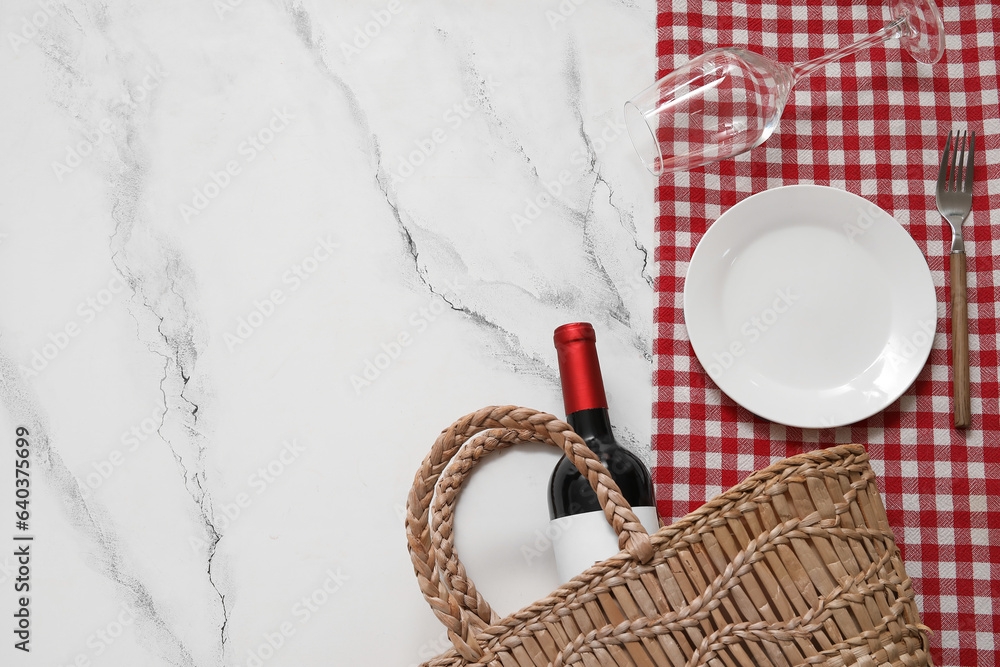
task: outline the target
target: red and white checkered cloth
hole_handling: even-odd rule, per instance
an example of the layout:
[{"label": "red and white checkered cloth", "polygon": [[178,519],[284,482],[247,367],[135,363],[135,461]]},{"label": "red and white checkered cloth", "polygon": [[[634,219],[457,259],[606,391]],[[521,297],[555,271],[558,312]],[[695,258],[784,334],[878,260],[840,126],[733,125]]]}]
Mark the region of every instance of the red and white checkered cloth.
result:
[{"label": "red and white checkered cloth", "polygon": [[[932,656],[936,665],[1000,665],[1000,385],[997,374],[1000,288],[1000,132],[997,67],[1000,8],[983,1],[960,4],[953,0],[940,7],[947,31],[945,58],[935,66],[917,65],[897,43],[880,46],[817,72],[795,88],[777,131],[764,145],[743,156],[688,172],[662,176],[657,189],[658,284],[654,434],[659,510],[666,520],[678,518],[758,469],[787,456],[837,443],[856,442],[867,446],[908,572],[913,578],[923,622],[933,629]],[[737,201],[765,189],[797,183],[827,184],[866,197],[890,213],[907,229],[927,257],[938,296],[938,330],[928,364],[903,396],[882,412],[853,426],[809,431],[781,426],[753,415],[722,394],[695,357],[684,324],[682,296],[684,280],[693,251],[709,225]],[[763,0],[763,4],[705,0],[659,0],[657,57],[660,76],[715,46],[740,45],[784,63],[802,62],[880,29],[890,17],[889,2]],[[950,128],[975,130],[977,154],[973,211],[963,231],[967,243],[973,425],[967,432],[952,429],[948,268],[951,232],[935,207],[935,181],[945,137]]]}]

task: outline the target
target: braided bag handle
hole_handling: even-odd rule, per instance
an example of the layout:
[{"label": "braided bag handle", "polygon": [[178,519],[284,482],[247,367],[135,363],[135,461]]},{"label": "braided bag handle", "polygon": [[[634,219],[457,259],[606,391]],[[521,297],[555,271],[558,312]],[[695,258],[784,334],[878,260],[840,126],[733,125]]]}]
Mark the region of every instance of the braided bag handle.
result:
[{"label": "braided bag handle", "polygon": [[463,482],[479,460],[490,452],[525,442],[544,443],[559,447],[587,479],[597,494],[606,517],[618,535],[620,547],[640,563],[649,562],[654,552],[648,535],[604,466],[569,425],[549,414],[514,406],[491,406],[464,416],[441,432],[416,474],[407,502],[406,531],[411,559],[420,589],[434,613],[445,626],[456,649],[467,660],[475,661],[484,655],[484,648],[476,638],[477,633],[501,620],[479,593],[455,553],[452,537],[454,504]]}]

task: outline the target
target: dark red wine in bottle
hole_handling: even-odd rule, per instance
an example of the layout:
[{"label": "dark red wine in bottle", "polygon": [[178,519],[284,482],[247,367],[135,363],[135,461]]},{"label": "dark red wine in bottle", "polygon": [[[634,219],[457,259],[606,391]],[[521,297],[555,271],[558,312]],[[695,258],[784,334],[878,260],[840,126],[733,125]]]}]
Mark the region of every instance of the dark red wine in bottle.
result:
[{"label": "dark red wine in bottle", "polygon": [[[612,431],[603,382],[596,349],[596,335],[590,323],[571,323],[555,329],[554,341],[557,352],[567,421],[599,458],[608,470],[644,527],[651,534],[659,528],[654,490],[650,473],[641,460],[617,442]],[[551,475],[548,492],[551,536],[560,579],[566,581],[619,551],[617,536],[605,517],[596,494],[587,480],[564,455],[559,461]]]}]

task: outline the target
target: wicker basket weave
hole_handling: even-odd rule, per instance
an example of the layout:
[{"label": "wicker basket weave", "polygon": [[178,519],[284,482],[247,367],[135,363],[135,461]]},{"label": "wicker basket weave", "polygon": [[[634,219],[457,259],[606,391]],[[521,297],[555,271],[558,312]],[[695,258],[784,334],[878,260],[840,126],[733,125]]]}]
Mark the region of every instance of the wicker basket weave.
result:
[{"label": "wicker basket weave", "polygon": [[[552,416],[521,407],[489,407],[462,418],[442,432],[417,473],[408,501],[406,527],[411,557],[421,590],[455,646],[425,666],[556,667],[562,665],[655,667],[708,664],[717,667],[750,665],[911,666],[931,664],[925,631],[863,446],[840,446],[790,457],[757,473],[674,524],[648,536],[600,462],[568,425]],[[522,442],[548,443],[560,447],[592,483],[623,551],[583,572],[541,600],[501,619],[478,592],[455,553],[452,536],[454,504],[464,479],[483,455]]]}]

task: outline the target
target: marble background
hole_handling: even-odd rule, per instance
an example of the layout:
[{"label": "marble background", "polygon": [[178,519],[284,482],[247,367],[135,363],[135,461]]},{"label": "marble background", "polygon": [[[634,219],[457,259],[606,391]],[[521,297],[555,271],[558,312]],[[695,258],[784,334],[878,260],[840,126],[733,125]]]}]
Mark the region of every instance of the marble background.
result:
[{"label": "marble background", "polygon": [[[551,332],[559,324],[587,319],[596,326],[612,410],[623,442],[648,458],[650,433],[654,180],[635,159],[622,123],[621,104],[654,78],[655,4],[649,0],[562,0],[482,2],[200,0],[196,2],[5,0],[0,8],[3,160],[0,164],[0,438],[8,452],[0,458],[0,607],[8,620],[16,607],[14,429],[24,425],[31,433],[31,654],[15,650],[10,620],[0,654],[3,665],[247,666],[413,665],[447,648],[447,640],[416,588],[401,518],[412,476],[441,427],[483,405],[514,403],[562,414]],[[458,509],[458,547],[472,577],[499,611],[508,613],[548,592],[556,575],[544,543],[544,486],[557,452],[528,448],[499,457],[475,473]]]}]

